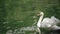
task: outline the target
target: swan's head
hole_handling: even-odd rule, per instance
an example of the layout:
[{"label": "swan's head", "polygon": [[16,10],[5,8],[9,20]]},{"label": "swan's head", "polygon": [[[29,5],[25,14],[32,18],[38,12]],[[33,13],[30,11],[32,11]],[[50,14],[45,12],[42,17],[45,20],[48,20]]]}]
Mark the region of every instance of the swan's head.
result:
[{"label": "swan's head", "polygon": [[41,16],[45,14],[42,12],[39,12],[37,15],[37,16]]},{"label": "swan's head", "polygon": [[44,15],[44,13],[42,12],[40,12],[40,15]]}]

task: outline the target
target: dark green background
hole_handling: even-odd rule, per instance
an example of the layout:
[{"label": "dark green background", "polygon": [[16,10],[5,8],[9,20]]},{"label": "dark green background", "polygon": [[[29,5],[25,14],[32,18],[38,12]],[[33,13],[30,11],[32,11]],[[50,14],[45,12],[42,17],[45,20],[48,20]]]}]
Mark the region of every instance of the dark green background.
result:
[{"label": "dark green background", "polygon": [[[45,17],[49,17],[54,16],[59,19],[60,19],[60,0],[0,0],[0,34],[5,34],[7,30],[12,29],[13,31],[16,27],[19,28],[20,28],[24,26],[24,27],[29,26],[30,26],[34,23],[33,19],[34,20],[33,16],[36,16],[37,13],[41,11],[43,11],[45,14],[44,18]],[[6,29],[8,26],[12,28]],[[9,22],[5,24],[2,23],[5,22]],[[20,21],[24,21],[25,22],[20,22]],[[38,18],[37,17],[37,19],[38,19]]]}]

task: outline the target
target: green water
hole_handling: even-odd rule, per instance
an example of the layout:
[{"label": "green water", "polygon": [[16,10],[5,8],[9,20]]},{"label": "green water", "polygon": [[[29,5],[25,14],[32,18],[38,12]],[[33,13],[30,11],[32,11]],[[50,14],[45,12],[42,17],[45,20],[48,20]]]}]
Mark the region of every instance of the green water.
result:
[{"label": "green water", "polygon": [[[43,11],[45,14],[44,18],[45,17],[50,17],[54,15],[56,18],[60,19],[60,5],[58,1],[60,0],[50,0],[52,1],[48,0],[0,0],[1,1],[0,4],[0,8],[1,6],[0,11],[0,27],[1,25],[0,29],[0,31],[1,29],[0,34],[5,34],[6,31],[10,29],[14,30],[15,28],[16,30],[16,26],[18,28],[30,26],[33,24],[35,19],[33,17],[34,15],[35,17],[37,13]],[[3,22],[6,22],[4,21],[9,22],[7,24],[3,24]],[[6,26],[7,28],[8,26],[12,28],[6,29]],[[37,21],[39,17],[37,17],[36,19]]]}]

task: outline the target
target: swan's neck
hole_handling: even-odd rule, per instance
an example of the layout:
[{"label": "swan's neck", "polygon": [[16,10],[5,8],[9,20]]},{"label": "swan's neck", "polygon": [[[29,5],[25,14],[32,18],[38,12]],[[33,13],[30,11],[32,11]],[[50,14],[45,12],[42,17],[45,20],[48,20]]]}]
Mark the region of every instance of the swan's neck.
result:
[{"label": "swan's neck", "polygon": [[44,15],[41,15],[38,21],[40,23],[41,23]]}]

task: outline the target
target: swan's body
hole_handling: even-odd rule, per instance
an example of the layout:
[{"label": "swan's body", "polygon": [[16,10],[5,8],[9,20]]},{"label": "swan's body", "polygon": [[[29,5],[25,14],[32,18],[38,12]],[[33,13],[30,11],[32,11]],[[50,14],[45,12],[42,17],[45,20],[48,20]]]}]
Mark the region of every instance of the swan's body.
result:
[{"label": "swan's body", "polygon": [[58,27],[57,24],[58,22],[59,24],[59,19],[58,19],[53,16],[50,18],[44,18],[43,20],[44,13],[42,12],[40,13],[41,15],[37,23],[38,31],[40,27],[41,28],[45,28],[56,29],[60,29],[59,25]]},{"label": "swan's body", "polygon": [[[50,18],[44,18],[42,22],[40,24],[42,25],[40,27],[44,28],[52,26],[48,23],[50,20]],[[47,21],[46,22],[46,20],[47,20]],[[48,26],[47,27],[47,25],[48,25]]]}]

